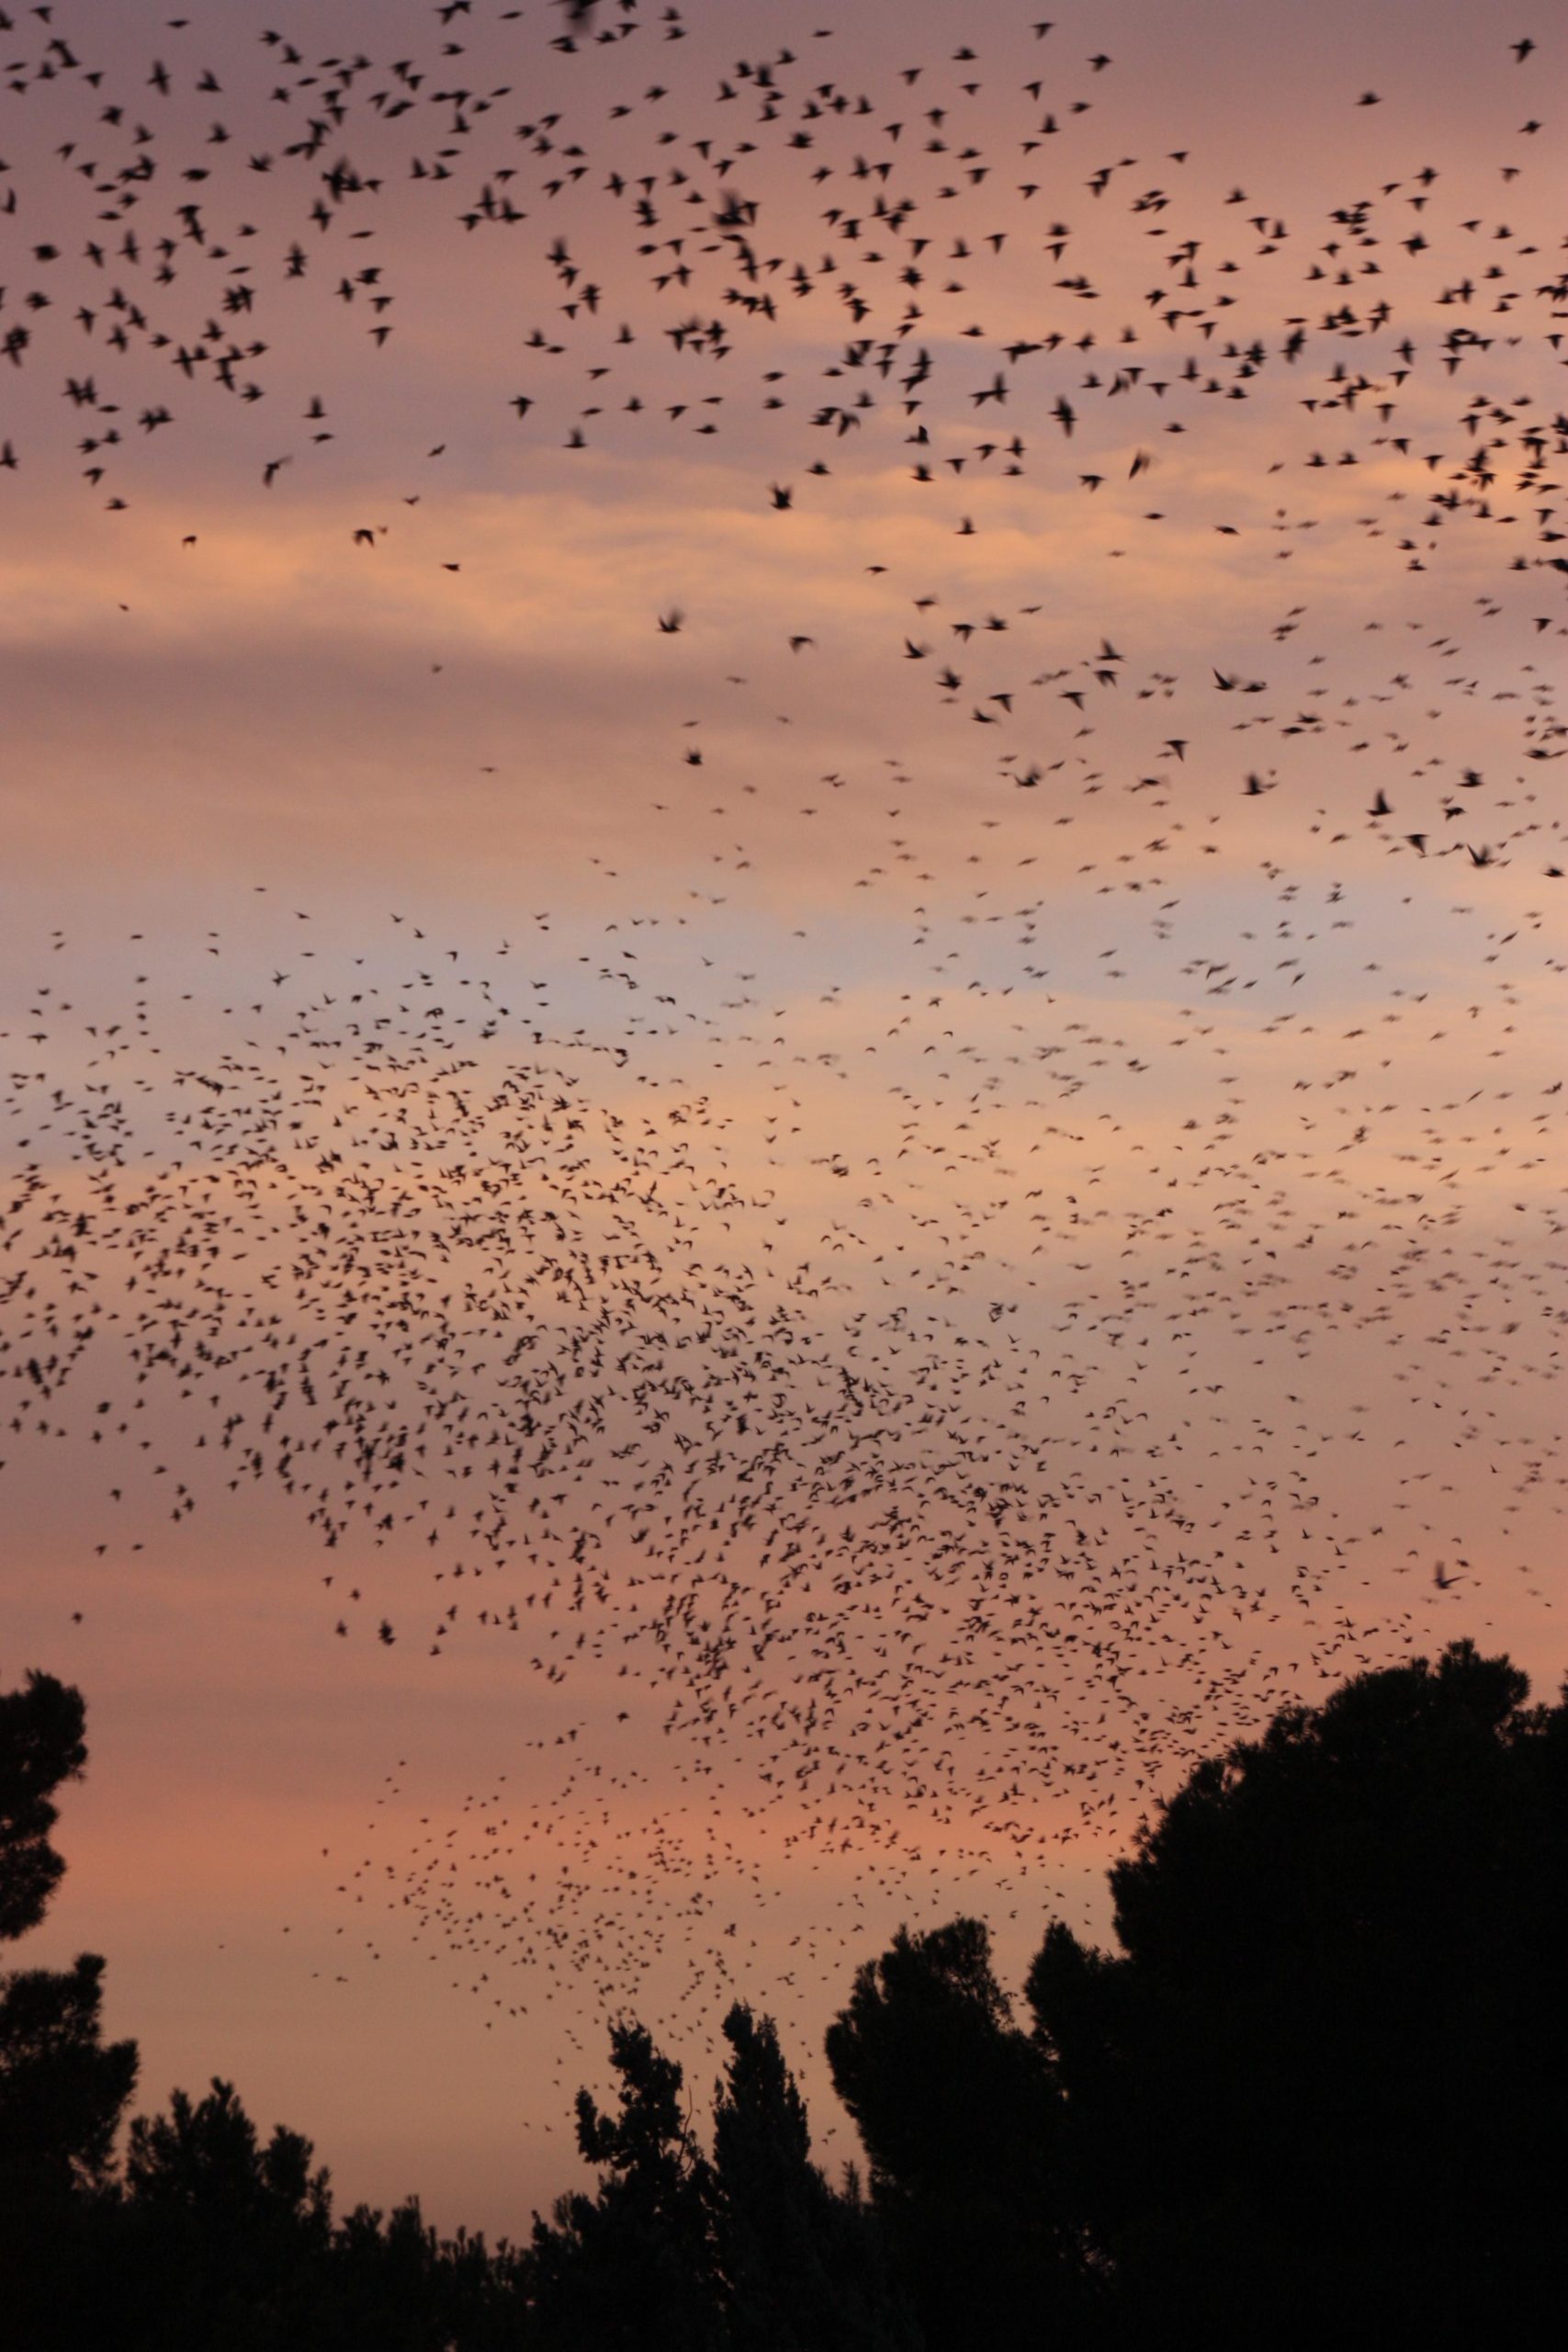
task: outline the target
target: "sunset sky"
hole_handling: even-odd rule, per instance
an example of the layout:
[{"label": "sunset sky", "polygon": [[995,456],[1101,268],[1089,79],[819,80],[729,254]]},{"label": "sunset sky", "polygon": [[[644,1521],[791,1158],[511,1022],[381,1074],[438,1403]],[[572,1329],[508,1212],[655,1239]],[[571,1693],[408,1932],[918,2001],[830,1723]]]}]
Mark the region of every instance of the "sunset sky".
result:
[{"label": "sunset sky", "polygon": [[1103,1871],[1192,1758],[1345,1675],[1470,1635],[1561,1682],[1564,730],[1563,40],[1468,0],[1064,8],[697,0],[562,9],[333,0],[254,11],[58,2],[0,32],[0,562],[3,699],[0,1687],[37,1664],[85,1691],[92,1763],[61,1825],[70,1875],[29,1960],[107,1954],[108,2029],[141,2041],[142,2108],[217,2075],[315,2140],[345,2202],[419,2191],[434,2220],[514,2233],[573,2176],[571,2094],[605,2077],[605,2018],[641,2016],[706,2100],[719,2018],[737,1993],[776,2014],[828,2160],[854,2153],[818,2054],[854,1969],[903,1924],[984,1915],[1015,1985],[1050,1916],[1110,1935]]}]

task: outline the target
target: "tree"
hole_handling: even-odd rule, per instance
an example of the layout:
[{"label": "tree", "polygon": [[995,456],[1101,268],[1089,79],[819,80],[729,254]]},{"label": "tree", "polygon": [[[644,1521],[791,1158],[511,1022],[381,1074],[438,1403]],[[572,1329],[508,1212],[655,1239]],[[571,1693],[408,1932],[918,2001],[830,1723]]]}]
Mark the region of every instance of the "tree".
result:
[{"label": "tree", "polygon": [[80,1691],[34,1669],[20,1689],[0,1693],[0,1941],[16,1939],[39,1923],[65,1866],[48,1841],[59,1812],[50,1799],[62,1781],[81,1777],[85,1763],[85,1705]]},{"label": "tree", "polygon": [[454,2239],[443,2239],[423,2221],[417,2198],[408,2198],[387,2217],[365,2206],[356,2207],[335,2232],[331,2260],[313,2308],[320,2342],[336,2352],[358,2352],[362,2346],[383,2352],[509,2352],[519,2346],[527,2258],[503,2241],[492,2251],[482,2236],[459,2230]]},{"label": "tree", "polygon": [[[411,2199],[387,2223],[362,2208],[334,2233],[326,2172],[313,2169],[310,2143],[280,2125],[264,2143],[231,2086],[218,2079],[199,2103],[176,2090],[167,2114],[133,2122],[122,2167],[115,2163],[115,2140],[138,2071],[135,2044],[101,2041],[102,1959],[84,1954],[69,1971],[28,1970],[0,1976],[0,2336],[35,2352],[74,2352],[84,2345],[142,2352],[354,2352],[373,2344],[378,2352],[494,2352],[516,2343],[519,2258],[504,2245],[492,2256],[479,2238],[437,2239]],[[0,1920],[14,1937],[39,1922],[64,1866],[48,1840],[58,1815],[51,1795],[85,1764],[85,1712],[80,1693],[36,1673],[20,1690],[0,1695]]]},{"label": "tree", "polygon": [[305,2338],[304,2322],[318,2294],[333,2233],[327,2173],[312,2170],[310,2143],[280,2125],[265,2144],[231,2084],[215,2078],[209,2094],[197,2103],[176,2089],[168,2114],[132,2121],[124,2167],[125,2224],[121,2235],[129,2253],[124,2299],[151,2335],[170,2352],[197,2352],[209,2344],[281,2346]]},{"label": "tree", "polygon": [[0,2199],[7,2211],[33,2213],[44,2203],[102,2187],[110,2174],[115,2136],[137,2075],[137,2049],[130,2041],[104,2046],[100,2030],[101,1984],[105,1962],[95,1955],[81,1955],[70,1971],[23,1970],[0,1977]]},{"label": "tree", "polygon": [[[101,2033],[103,1959],[84,1953],[69,1971],[28,1970],[0,1973],[0,2274],[7,2280],[10,2317],[41,2345],[47,2314],[60,2303],[82,2233],[85,2202],[103,2190],[111,2172],[114,2140],[137,2075],[138,2052],[131,2041],[105,2045]],[[59,1815],[51,1795],[63,1781],[80,1777],[85,1762],[84,1703],[79,1691],[34,1671],[21,1688],[0,1695],[0,1939],[15,1939],[39,1924],[65,1866],[48,1840]]]},{"label": "tree", "polygon": [[1316,1709],[1286,1709],[1261,1737],[1201,1764],[1111,1876],[1119,1953],[1089,1953],[1064,1927],[1049,1933],[1028,1982],[1038,2041],[1058,2066],[1098,2244],[1115,2266],[1126,2323],[1137,2339],[1196,2328],[1227,2343],[1258,2329],[1260,2312],[1290,2309],[1294,2325],[1405,2340],[1491,2340],[1503,2324],[1549,2312],[1568,2169],[1562,2130],[1568,2105],[1568,1706],[1529,1708],[1523,1674],[1461,1642],[1438,1658],[1356,1677]]},{"label": "tree", "polygon": [[[1484,2342],[1557,2320],[1568,2104],[1568,1703],[1530,1707],[1524,1676],[1460,1643],[1438,1658],[1364,1675],[1196,1768],[1111,1873],[1118,1947],[1100,1952],[1053,1926],[1028,1977],[1032,2031],[1016,2026],[978,1921],[908,1933],[861,1971],[827,2041],[831,2072],[870,2158],[870,2199],[832,2188],[813,2160],[807,2109],[770,2018],[731,2008],[709,2159],[692,2134],[681,2071],[635,2023],[614,2028],[615,2107],[578,2095],[577,2140],[598,2189],[562,2197],[525,2249],[437,2238],[413,2201],[333,2226],[328,2180],[302,2136],[279,2127],[264,2142],[229,2083],[133,2124],[122,2166],[113,2143],[136,2073],[135,2045],[101,2041],[101,1960],[0,1977],[0,2319],[28,2352],[958,2352],[1287,2340]],[[85,1760],[80,1696],[40,1676],[1,1701],[0,1898],[6,1918],[36,1925],[60,1876],[51,1794]]]},{"label": "tree", "polygon": [[712,2183],[708,2164],[690,2133],[682,2101],[682,2070],[658,2052],[644,2027],[621,2023],[611,2030],[612,2061],[621,2083],[618,2113],[603,2114],[586,2089],[577,2095],[577,2141],[581,2156],[605,2173],[596,2196],[570,2192],[556,2201],[551,2226],[536,2217],[529,2274],[533,2340],[560,2352],[723,2352],[724,2332],[710,2222]]},{"label": "tree", "polygon": [[976,2344],[1038,2346],[1053,2330],[1083,2324],[1089,2288],[1061,2175],[1062,2103],[1048,2047],[1016,2028],[992,1969],[987,1931],[981,1922],[962,1918],[928,1934],[899,1933],[887,1953],[859,1970],[849,2005],[828,2031],[827,2052],[835,2087],[856,2123],[870,2161],[872,2202],[885,2221],[898,2277],[910,2294],[930,2352]]},{"label": "tree", "polygon": [[837,2195],[810,2156],[810,2133],[805,2102],[783,2055],[773,2021],[738,2002],[723,2021],[730,2053],[724,2077],[716,2087],[713,2169],[719,2264],[724,2278],[730,2342],[736,2352],[892,2352],[913,2341],[895,2310],[875,2220],[854,2192]]}]

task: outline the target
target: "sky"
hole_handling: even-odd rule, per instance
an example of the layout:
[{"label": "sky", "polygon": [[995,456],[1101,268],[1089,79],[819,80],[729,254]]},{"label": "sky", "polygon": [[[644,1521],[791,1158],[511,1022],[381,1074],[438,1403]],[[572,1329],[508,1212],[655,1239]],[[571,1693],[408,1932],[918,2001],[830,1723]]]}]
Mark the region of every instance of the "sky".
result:
[{"label": "sky", "polygon": [[853,2155],[819,2052],[855,1971],[901,1926],[983,1915],[1015,1988],[1051,1917],[1110,1939],[1106,1869],[1193,1759],[1358,1671],[1471,1637],[1560,1683],[1562,1164],[1564,169],[1562,38],[1477,6],[1081,7],[601,6],[592,11],[336,0],[278,14],[57,2],[0,28],[0,694],[2,1681],[40,1665],[85,1690],[92,1762],[62,1818],[69,1876],[28,1960],[107,1954],[107,2028],[141,2041],[142,2108],[216,2075],[315,2140],[345,2203],[419,2192],[434,2220],[516,2234],[575,2177],[570,2098],[604,2084],[608,2018],[635,2013],[682,2063],[700,2114],[731,1997],[777,2016],[827,2163]]}]

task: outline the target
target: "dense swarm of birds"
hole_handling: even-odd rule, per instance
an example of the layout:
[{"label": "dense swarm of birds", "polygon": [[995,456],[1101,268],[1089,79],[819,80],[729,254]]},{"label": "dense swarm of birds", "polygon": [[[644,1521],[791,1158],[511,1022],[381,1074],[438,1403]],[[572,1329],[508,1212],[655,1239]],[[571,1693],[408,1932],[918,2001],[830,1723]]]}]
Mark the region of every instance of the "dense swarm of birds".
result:
[{"label": "dense swarm of birds", "polygon": [[[1538,1550],[1562,1509],[1554,1376],[1563,1322],[1553,890],[1562,873],[1563,359],[1568,271],[1530,179],[1555,64],[1489,26],[1477,72],[1517,77],[1518,127],[1484,191],[1413,152],[1410,122],[1364,116],[1316,218],[1289,217],[1187,148],[1124,153],[1113,60],[1032,20],[906,61],[890,11],[865,83],[832,78],[833,27],[776,40],[715,6],[344,9],[336,44],[220,15],[109,17],[62,3],[6,16],[0,481],[173,515],[182,433],[332,535],[339,560],[474,576],[439,442],[400,475],[387,430],[456,287],[507,315],[468,401],[511,414],[521,467],[722,468],[779,541],[809,528],[857,602],[856,662],[906,663],[911,726],[982,781],[956,808],[862,740],[787,807],[746,777],[746,732],[803,717],[835,651],[836,606],[782,611],[761,686],[733,672],[702,550],[678,547],[647,640],[707,712],[649,750],[650,786],[703,887],[664,891],[600,863],[597,903],[525,911],[500,942],[439,936],[412,904],[359,938],[294,906],[108,948],[55,933],[7,1030],[0,1287],[6,1480],[72,1478],[118,1573],[197,1512],[216,1557],[239,1515],[271,1508],[318,1546],[321,1638],[438,1663],[506,1651],[521,1728],[511,1771],[343,1867],[345,1952],[404,1933],[448,1956],[494,2023],[544,2007],[566,2034],[679,1960],[667,2005],[712,2022],[725,1985],[753,1984],[770,1904],[794,1927],[783,1982],[814,2017],[863,1924],[974,1892],[1037,1909],[1066,1849],[1127,1828],[1190,1758],[1295,1690],[1406,1652],[1451,1606],[1550,1609]],[[776,914],[798,857],[821,860],[852,922],[795,931]],[[1205,593],[1245,568],[1256,621],[1192,656]],[[1020,533],[1056,532],[1019,602]]]}]

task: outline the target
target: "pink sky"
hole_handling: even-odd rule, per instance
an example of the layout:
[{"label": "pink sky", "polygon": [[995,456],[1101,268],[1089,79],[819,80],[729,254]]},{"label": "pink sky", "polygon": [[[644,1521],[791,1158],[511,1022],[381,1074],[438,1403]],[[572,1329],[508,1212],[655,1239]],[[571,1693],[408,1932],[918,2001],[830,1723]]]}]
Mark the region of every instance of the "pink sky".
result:
[{"label": "pink sky", "polygon": [[[67,1],[11,28],[5,310],[32,338],[0,372],[4,912],[6,1553],[0,1680],[40,1664],[86,1691],[93,1765],[62,1819],[71,1875],[28,1958],[107,1953],[110,2030],[141,2039],[144,2105],[223,2073],[257,2114],[311,2132],[348,2200],[420,2190],[435,2219],[515,2232],[571,2176],[570,2094],[604,2078],[605,2015],[624,2001],[707,2084],[731,1991],[777,2012],[830,2155],[852,2153],[816,2053],[854,1968],[900,1925],[981,1911],[1016,1984],[1051,1913],[1108,1931],[1102,1871],[1187,1758],[1345,1673],[1472,1633],[1556,1688],[1560,1528],[1562,643],[1562,43],[1472,6],[1075,8],[1037,41],[1027,15],[936,6],[599,11],[626,36],[554,51],[555,11],[321,5],[267,46],[205,0],[187,21]],[[370,1382],[432,1445],[325,1549],[318,1510]],[[525,1401],[517,1363],[536,1367],[560,1462],[493,1501]],[[229,1482],[263,1408],[260,1373],[289,1365],[293,1463]],[[310,209],[340,156],[379,187]],[[334,1408],[322,1344],[367,1351]],[[46,1400],[26,1368],[55,1348],[74,1366]],[[720,208],[750,204],[754,280]]]}]

